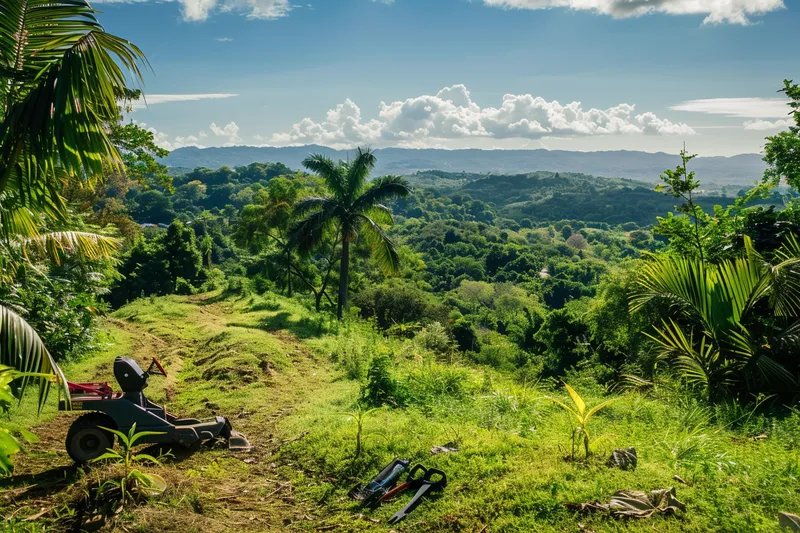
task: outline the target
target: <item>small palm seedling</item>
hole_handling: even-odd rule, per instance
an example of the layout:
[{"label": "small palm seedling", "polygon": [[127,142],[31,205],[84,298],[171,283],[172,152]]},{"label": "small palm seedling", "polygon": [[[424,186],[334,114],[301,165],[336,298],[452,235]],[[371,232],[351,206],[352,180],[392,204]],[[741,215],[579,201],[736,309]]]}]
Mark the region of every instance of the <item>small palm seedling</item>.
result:
[{"label": "small palm seedling", "polygon": [[353,458],[354,460],[360,457],[363,449],[362,444],[362,440],[369,435],[364,433],[364,426],[365,422],[371,414],[381,409],[381,408],[364,409],[361,404],[357,404],[355,409],[350,412],[338,413],[352,419],[356,426],[356,434],[355,438],[356,442],[356,447],[355,454]]},{"label": "small palm seedling", "polygon": [[592,447],[597,445],[604,437],[592,441],[587,427],[590,419],[593,415],[610,404],[617,399],[610,399],[595,406],[589,409],[580,395],[571,387],[568,384],[564,383],[573,403],[574,408],[569,406],[562,402],[553,398],[548,398],[554,403],[569,413],[575,420],[577,424],[572,431],[572,451],[571,458],[575,460],[576,448],[582,444],[584,448],[586,458],[588,459]]},{"label": "small palm seedling", "polygon": [[98,494],[102,494],[119,489],[122,508],[128,500],[149,496],[153,496],[163,493],[166,488],[166,481],[159,474],[145,473],[135,468],[136,464],[146,461],[159,466],[161,461],[151,455],[143,453],[134,454],[132,450],[138,440],[144,437],[163,434],[160,432],[154,432],[148,431],[136,432],[136,424],[133,424],[127,435],[120,431],[108,428],[102,428],[118,437],[123,448],[121,454],[110,447],[106,453],[95,459],[91,462],[106,461],[123,465],[123,475],[118,479],[111,479],[101,484],[98,490]]}]

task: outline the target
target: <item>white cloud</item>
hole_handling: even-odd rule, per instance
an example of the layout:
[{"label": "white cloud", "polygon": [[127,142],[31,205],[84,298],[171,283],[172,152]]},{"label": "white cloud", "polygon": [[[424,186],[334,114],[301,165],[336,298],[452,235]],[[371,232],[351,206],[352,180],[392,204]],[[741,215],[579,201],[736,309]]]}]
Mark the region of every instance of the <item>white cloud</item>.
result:
[{"label": "white cloud", "polygon": [[710,99],[691,100],[670,107],[671,110],[720,115],[742,118],[785,118],[789,113],[788,100],[784,99],[750,98],[714,98]]},{"label": "white cloud", "polygon": [[210,93],[206,94],[156,94],[144,95],[144,97],[132,103],[134,108],[141,108],[146,106],[167,103],[191,101],[196,101],[208,99],[225,99],[238,96],[237,94],[223,93]]},{"label": "white cloud", "polygon": [[181,11],[185,20],[194,21],[205,21],[213,11],[226,12],[237,12],[245,14],[247,18],[260,19],[276,19],[286,16],[294,7],[289,0],[94,0],[93,3],[143,3],[161,1],[170,2],[175,1],[181,4]]},{"label": "white cloud", "polygon": [[744,122],[743,127],[747,130],[754,130],[758,131],[769,130],[778,130],[787,128],[795,123],[790,120],[784,120],[770,121],[759,119]]},{"label": "white cloud", "polygon": [[205,21],[212,12],[216,10],[222,12],[243,12],[248,18],[257,19],[276,19],[286,16],[292,10],[292,6],[288,0],[178,0],[182,6],[182,11],[184,19],[192,21]]},{"label": "white cloud", "polygon": [[172,141],[166,133],[158,131],[154,128],[147,125],[146,123],[133,120],[133,123],[152,133],[153,133],[154,142],[158,145],[170,151],[183,147],[190,146],[196,146],[201,148],[205,147],[200,144],[198,137],[192,135],[186,136],[176,136]]},{"label": "white cloud", "polygon": [[750,24],[750,17],[765,14],[785,7],[784,0],[483,0],[486,5],[510,8],[529,9],[533,10],[555,8],[564,8],[582,11],[588,11],[620,18],[635,17],[653,13],[660,13],[672,15],[704,15],[706,24],[728,23],[739,24]]},{"label": "white cloud", "polygon": [[349,99],[328,111],[326,118],[318,122],[308,117],[293,125],[288,132],[274,134],[269,141],[274,144],[321,144],[337,147],[368,143],[408,146],[430,146],[443,141],[468,138],[521,139],[537,140],[546,137],[563,137],[626,134],[665,135],[692,135],[696,132],[685,123],[674,123],[650,113],[635,114],[635,106],[623,103],[608,109],[584,109],[580,102],[573,102],[565,105],[528,94],[519,95],[505,94],[500,106],[482,108],[471,99],[470,92],[462,84],[442,89],[435,95],[425,95],[387,104],[381,101],[377,119],[363,120],[360,107]]},{"label": "white cloud", "polygon": [[209,128],[214,135],[218,137],[222,137],[225,141],[224,146],[231,146],[236,144],[242,140],[238,135],[239,131],[239,126],[233,121],[222,127],[217,126],[216,123],[212,123]]},{"label": "white cloud", "polygon": [[[158,145],[170,151],[184,147],[192,146],[203,148],[207,145],[220,146],[232,146],[241,142],[239,135],[239,127],[235,122],[231,122],[221,127],[217,126],[214,122],[208,127],[211,131],[211,135],[205,131],[200,131],[196,135],[178,136],[172,137],[165,133],[149,126],[145,123],[133,120],[134,123],[154,134],[154,142]],[[209,144],[204,144],[209,140]]]},{"label": "white cloud", "polygon": [[214,41],[223,42],[232,42],[233,40],[233,38],[227,37],[219,37],[214,39],[216,40]]}]

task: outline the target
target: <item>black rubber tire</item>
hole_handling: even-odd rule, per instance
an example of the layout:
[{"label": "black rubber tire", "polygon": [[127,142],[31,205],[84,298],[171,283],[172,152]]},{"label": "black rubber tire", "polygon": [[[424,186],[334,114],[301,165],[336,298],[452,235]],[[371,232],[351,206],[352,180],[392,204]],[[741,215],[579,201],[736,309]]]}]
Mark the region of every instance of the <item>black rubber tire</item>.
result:
[{"label": "black rubber tire", "polygon": [[75,463],[82,464],[87,463],[103,454],[114,445],[114,434],[100,427],[116,428],[116,424],[110,416],[100,413],[86,413],[75,420],[68,431],[65,445],[68,453]]}]

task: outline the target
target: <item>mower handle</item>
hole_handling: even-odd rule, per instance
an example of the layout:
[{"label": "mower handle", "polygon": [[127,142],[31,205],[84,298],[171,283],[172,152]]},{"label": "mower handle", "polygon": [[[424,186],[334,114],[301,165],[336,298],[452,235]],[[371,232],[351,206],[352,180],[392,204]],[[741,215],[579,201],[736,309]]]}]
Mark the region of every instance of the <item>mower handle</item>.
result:
[{"label": "mower handle", "polygon": [[[151,375],[155,373],[163,376],[168,377],[163,367],[157,358],[153,356],[150,366],[146,372]],[[155,366],[158,370],[158,372],[154,372],[153,367]]]}]

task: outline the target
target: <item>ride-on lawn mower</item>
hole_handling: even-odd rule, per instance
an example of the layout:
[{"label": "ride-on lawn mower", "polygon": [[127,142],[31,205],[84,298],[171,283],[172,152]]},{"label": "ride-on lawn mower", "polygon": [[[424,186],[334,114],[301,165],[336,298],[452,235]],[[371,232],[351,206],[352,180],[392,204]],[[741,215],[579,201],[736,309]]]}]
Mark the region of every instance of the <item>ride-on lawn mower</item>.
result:
[{"label": "ride-on lawn mower", "polygon": [[59,410],[72,410],[92,411],[77,418],[70,427],[66,440],[66,448],[69,455],[76,463],[86,463],[98,457],[114,444],[114,434],[102,428],[111,428],[127,433],[135,423],[137,431],[152,431],[160,434],[143,436],[138,442],[156,444],[179,444],[187,448],[199,442],[220,438],[227,440],[229,450],[244,451],[252,448],[243,434],[233,431],[228,420],[222,416],[201,420],[188,418],[179,419],[164,408],[148,400],[142,391],[147,386],[150,375],[167,375],[157,358],[153,358],[150,366],[146,372],[131,358],[117,357],[114,362],[114,375],[123,392],[114,392],[108,383],[68,383],[70,402],[60,400]]}]

